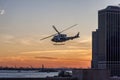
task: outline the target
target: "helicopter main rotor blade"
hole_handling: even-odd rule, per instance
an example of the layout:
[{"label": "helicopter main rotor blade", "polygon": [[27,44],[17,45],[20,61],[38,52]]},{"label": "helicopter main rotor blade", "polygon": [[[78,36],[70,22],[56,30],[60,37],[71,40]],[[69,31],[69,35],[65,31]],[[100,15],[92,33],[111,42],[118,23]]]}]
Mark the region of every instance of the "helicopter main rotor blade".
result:
[{"label": "helicopter main rotor blade", "polygon": [[59,34],[75,26],[79,24],[75,24],[75,25],[69,27],[59,32],[53,24],[53,27],[57,33],[55,34],[53,34],[44,38],[43,38],[39,40],[43,40],[51,37],[57,34],[58,33]]},{"label": "helicopter main rotor blade", "polygon": [[41,39],[39,40],[43,40],[51,37],[55,35],[56,34],[53,34],[51,35]]},{"label": "helicopter main rotor blade", "polygon": [[59,32],[60,33],[61,33],[73,27],[78,25],[79,24],[74,24],[76,25],[73,25]]},{"label": "helicopter main rotor blade", "polygon": [[56,34],[53,34],[44,38],[43,38],[39,40],[43,40],[51,37],[57,34],[58,33],[59,35],[60,33],[56,28],[54,25],[52,26],[57,33]]},{"label": "helicopter main rotor blade", "polygon": [[60,34],[60,33],[56,28],[54,25],[52,26],[57,33]]}]

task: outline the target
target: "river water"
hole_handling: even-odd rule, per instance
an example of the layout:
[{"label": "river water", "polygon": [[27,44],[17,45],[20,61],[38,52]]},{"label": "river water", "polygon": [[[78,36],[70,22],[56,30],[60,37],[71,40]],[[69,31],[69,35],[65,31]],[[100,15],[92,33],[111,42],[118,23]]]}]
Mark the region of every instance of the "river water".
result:
[{"label": "river water", "polygon": [[16,71],[12,71],[8,70],[9,71],[5,70],[7,71],[0,71],[0,78],[40,78],[51,77],[59,75],[58,74],[58,72],[45,72],[31,71],[19,71],[21,72]]}]

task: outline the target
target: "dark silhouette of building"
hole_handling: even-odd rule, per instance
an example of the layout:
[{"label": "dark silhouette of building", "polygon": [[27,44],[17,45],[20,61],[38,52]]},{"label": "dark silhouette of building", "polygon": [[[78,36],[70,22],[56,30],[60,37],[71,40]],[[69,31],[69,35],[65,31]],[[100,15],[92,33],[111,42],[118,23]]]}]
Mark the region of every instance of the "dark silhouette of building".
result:
[{"label": "dark silhouette of building", "polygon": [[98,28],[97,30],[92,32],[92,63],[91,67],[97,69],[106,69],[110,70],[111,74],[111,76],[120,76],[120,6],[109,6],[106,8],[98,11]]},{"label": "dark silhouette of building", "polygon": [[108,70],[102,69],[73,69],[72,72],[72,77],[77,78],[79,80],[109,80],[110,75],[108,74],[110,74]]}]

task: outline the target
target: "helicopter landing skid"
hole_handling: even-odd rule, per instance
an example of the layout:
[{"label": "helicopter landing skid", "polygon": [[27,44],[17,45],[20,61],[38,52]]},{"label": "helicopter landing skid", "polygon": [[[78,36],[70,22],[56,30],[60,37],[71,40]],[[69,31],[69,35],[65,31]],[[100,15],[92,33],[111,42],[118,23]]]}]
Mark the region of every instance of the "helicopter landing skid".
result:
[{"label": "helicopter landing skid", "polygon": [[52,45],[66,45],[63,43],[55,43]]}]

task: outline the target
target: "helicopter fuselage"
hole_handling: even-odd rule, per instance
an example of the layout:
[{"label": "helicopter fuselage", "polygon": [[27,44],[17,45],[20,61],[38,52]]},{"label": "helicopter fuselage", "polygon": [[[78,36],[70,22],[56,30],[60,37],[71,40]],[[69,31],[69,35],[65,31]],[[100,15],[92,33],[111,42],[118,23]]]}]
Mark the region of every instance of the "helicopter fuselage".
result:
[{"label": "helicopter fuselage", "polygon": [[63,42],[67,40],[67,35],[65,34],[57,34],[59,35],[55,35],[51,40],[51,41],[56,42]]}]

